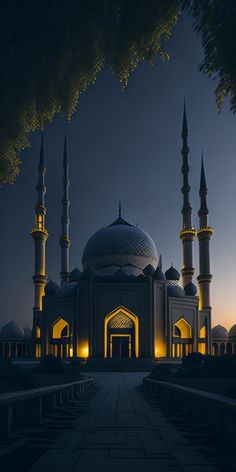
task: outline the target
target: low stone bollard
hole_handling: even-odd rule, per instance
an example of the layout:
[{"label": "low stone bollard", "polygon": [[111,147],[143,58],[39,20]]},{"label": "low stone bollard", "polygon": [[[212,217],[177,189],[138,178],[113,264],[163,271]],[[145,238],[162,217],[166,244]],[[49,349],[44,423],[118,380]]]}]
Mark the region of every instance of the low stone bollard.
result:
[{"label": "low stone bollard", "polygon": [[23,428],[39,428],[43,423],[43,415],[50,413],[54,413],[57,408],[70,401],[74,401],[83,395],[93,383],[93,378],[83,380],[54,386],[44,387],[30,390],[15,392],[11,392],[0,395],[0,437],[5,438],[11,435],[13,431]]}]

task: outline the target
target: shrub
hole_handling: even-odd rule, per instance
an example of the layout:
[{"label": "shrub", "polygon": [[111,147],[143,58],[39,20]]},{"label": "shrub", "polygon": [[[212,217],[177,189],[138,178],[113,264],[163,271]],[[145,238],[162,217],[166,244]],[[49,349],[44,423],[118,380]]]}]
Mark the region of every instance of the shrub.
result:
[{"label": "shrub", "polygon": [[202,354],[198,352],[193,352],[195,353],[192,353],[182,359],[182,363],[183,367],[187,367],[200,366],[202,363],[204,357],[203,354]]},{"label": "shrub", "polygon": [[171,364],[157,364],[152,370],[148,377],[150,377],[154,379],[161,379],[164,377],[171,375],[176,371],[176,367]]},{"label": "shrub", "polygon": [[210,356],[206,356],[205,361],[204,359],[204,364],[210,376],[217,377],[236,377],[236,361],[235,356],[231,355],[226,355],[224,356],[216,357]]},{"label": "shrub", "polygon": [[62,359],[51,355],[47,355],[41,359],[40,362],[40,371],[46,374],[61,374],[63,370],[63,366]]}]

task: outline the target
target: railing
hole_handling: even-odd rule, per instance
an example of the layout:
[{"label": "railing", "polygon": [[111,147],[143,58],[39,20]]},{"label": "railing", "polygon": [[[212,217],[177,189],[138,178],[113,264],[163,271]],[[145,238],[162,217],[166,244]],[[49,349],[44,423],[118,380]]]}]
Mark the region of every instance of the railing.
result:
[{"label": "railing", "polygon": [[190,414],[197,417],[201,417],[212,421],[213,425],[215,424],[215,430],[217,441],[229,444],[236,443],[235,431],[236,419],[236,400],[220,395],[196,389],[183,386],[155,380],[144,377],[143,382],[144,388],[149,392],[155,396],[163,398],[177,410],[181,410],[185,413]]},{"label": "railing", "polygon": [[15,392],[11,392],[0,395],[0,437],[8,437],[14,430],[22,428],[36,428],[42,425],[43,421],[43,416],[46,414],[55,412],[58,407],[69,401],[77,400],[84,395],[93,383],[92,377],[84,380],[63,384]]}]

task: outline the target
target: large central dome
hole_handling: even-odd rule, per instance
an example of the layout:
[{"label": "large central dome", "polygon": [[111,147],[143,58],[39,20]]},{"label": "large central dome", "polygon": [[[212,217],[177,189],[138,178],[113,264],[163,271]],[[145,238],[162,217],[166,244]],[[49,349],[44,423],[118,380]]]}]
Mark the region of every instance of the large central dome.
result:
[{"label": "large central dome", "polygon": [[119,218],[110,225],[97,231],[88,241],[84,250],[82,260],[84,270],[93,269],[110,265],[119,265],[117,266],[131,265],[143,269],[150,264],[156,269],[158,260],[157,251],[154,243],[151,237],[143,230],[130,224],[120,216]]}]

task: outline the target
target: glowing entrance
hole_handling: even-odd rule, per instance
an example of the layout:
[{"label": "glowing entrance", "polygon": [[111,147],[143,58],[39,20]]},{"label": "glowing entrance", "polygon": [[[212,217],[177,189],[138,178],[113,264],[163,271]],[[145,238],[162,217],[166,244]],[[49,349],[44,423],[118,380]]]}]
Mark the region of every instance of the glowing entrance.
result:
[{"label": "glowing entrance", "polygon": [[134,357],[138,357],[139,353],[139,327],[138,320],[137,316],[123,307],[119,307],[105,317],[104,336],[104,357],[114,357],[123,358]]}]

